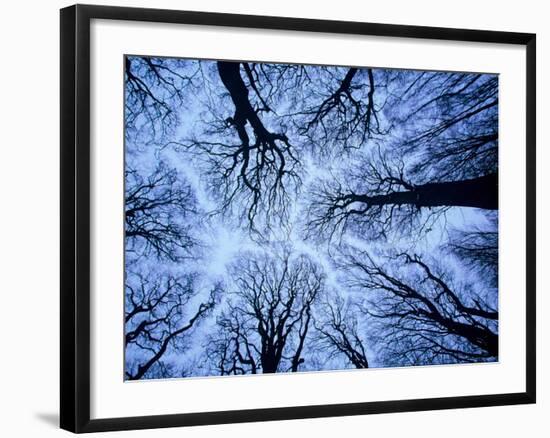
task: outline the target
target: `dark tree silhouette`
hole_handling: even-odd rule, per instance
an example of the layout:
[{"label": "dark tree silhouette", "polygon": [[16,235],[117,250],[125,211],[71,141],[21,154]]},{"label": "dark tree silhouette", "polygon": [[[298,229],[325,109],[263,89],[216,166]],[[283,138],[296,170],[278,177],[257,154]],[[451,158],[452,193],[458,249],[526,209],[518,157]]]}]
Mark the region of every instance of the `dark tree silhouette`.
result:
[{"label": "dark tree silhouette", "polygon": [[310,206],[309,231],[333,231],[339,227],[345,228],[350,221],[368,225],[377,237],[384,234],[390,229],[401,228],[407,222],[411,223],[422,211],[430,217],[452,207],[465,207],[492,210],[498,209],[497,125],[498,109],[498,78],[490,76],[467,74],[420,73],[416,76],[406,75],[410,83],[404,93],[390,98],[387,107],[400,109],[385,112],[392,125],[399,125],[398,135],[389,133],[383,145],[365,152],[354,169],[344,169],[345,184],[336,179],[320,181],[313,191],[314,199]]},{"label": "dark tree silhouette", "polygon": [[161,58],[134,56],[126,56],[124,68],[125,74],[125,113],[126,136],[133,135],[134,142],[138,135],[141,142],[158,141],[178,124],[178,108],[185,103],[186,92],[194,87],[193,81],[199,72],[198,62],[169,58]]},{"label": "dark tree silhouette", "polygon": [[[439,181],[452,180],[471,179],[496,173],[498,162],[498,77],[494,75],[487,75],[468,73],[452,73],[423,72],[415,79],[404,97],[412,109],[405,119],[397,118],[396,123],[404,123],[407,134],[404,141],[399,141],[398,146],[403,148],[403,154],[414,154],[416,158],[411,169],[412,174],[420,176],[435,172]],[[392,105],[397,105],[404,101],[402,97]]]},{"label": "dark tree silhouette", "polygon": [[[259,231],[255,220],[261,211],[265,227],[269,228],[270,224],[286,218],[291,198],[296,192],[300,184],[300,178],[297,171],[300,165],[299,158],[283,128],[279,132],[268,128],[259,113],[271,111],[260,93],[254,73],[249,63],[220,62],[215,63],[218,75],[234,110],[232,114],[222,119],[206,121],[208,128],[201,137],[183,141],[178,144],[200,155],[207,163],[207,173],[210,177],[212,190],[221,198],[222,204],[220,210],[225,211],[238,204],[238,215],[245,217],[251,230]],[[248,85],[243,78],[243,73],[248,79]]]},{"label": "dark tree silhouette", "polygon": [[356,316],[357,310],[350,303],[345,301],[339,296],[325,303],[321,308],[319,320],[315,324],[316,329],[320,335],[318,338],[318,348],[322,355],[330,357],[341,355],[345,357],[354,367],[360,369],[369,367],[365,342],[360,334],[359,324]]},{"label": "dark tree silhouette", "polygon": [[377,86],[384,87],[389,79],[388,73],[383,70],[376,72],[372,69],[312,67],[308,71],[308,76],[313,80],[314,84],[308,83],[304,89],[299,91],[301,98],[300,102],[296,102],[295,109],[290,114],[299,134],[307,138],[306,144],[310,143],[316,152],[331,153],[360,148],[366,140],[378,134],[383,134],[382,122],[378,114],[382,109],[385,102],[382,98],[378,99],[375,93]]},{"label": "dark tree silhouette", "polygon": [[478,274],[480,278],[484,279],[490,287],[498,288],[498,215],[492,214],[489,218],[489,225],[484,227],[477,226],[467,230],[453,230],[451,237],[446,247],[451,253],[455,255],[472,271]]},{"label": "dark tree silhouette", "polygon": [[404,253],[392,256],[389,263],[377,262],[366,252],[348,250],[344,258],[343,266],[350,274],[349,285],[369,293],[369,297],[362,311],[370,317],[374,341],[382,358],[390,365],[411,365],[437,363],[476,362],[484,360],[493,360],[498,357],[498,312],[485,295],[477,292],[470,284],[451,280],[451,276],[429,266],[418,256]]},{"label": "dark tree silhouette", "polygon": [[345,230],[351,226],[363,232],[363,236],[378,238],[383,237],[390,231],[397,230],[403,233],[412,233],[416,224],[419,230],[428,229],[451,207],[471,207],[490,210],[498,209],[498,175],[494,174],[468,180],[449,182],[430,183],[415,185],[407,181],[402,173],[384,173],[384,166],[364,166],[371,171],[362,176],[362,184],[373,183],[367,191],[356,191],[335,181],[321,182],[311,191],[312,201],[308,208],[306,228],[310,236],[317,234],[323,235]]},{"label": "dark tree silhouette", "polygon": [[170,377],[162,371],[171,365],[163,362],[163,357],[169,348],[181,354],[185,352],[188,346],[186,342],[187,337],[191,331],[207,314],[213,308],[215,301],[215,290],[206,301],[196,304],[191,301],[196,295],[194,276],[190,275],[180,278],[169,275],[165,276],[151,272],[146,275],[129,272],[127,276],[125,303],[125,342],[127,355],[131,348],[134,359],[131,363],[127,362],[125,375],[127,380],[135,380],[152,377]]},{"label": "dark tree silhouette", "polygon": [[183,178],[178,178],[177,170],[168,168],[163,162],[159,162],[152,174],[145,178],[135,170],[128,168],[125,173],[126,189],[125,230],[127,251],[133,253],[146,256],[152,253],[159,259],[164,258],[174,261],[180,260],[191,247],[196,243],[191,235],[188,218],[196,213],[195,198],[190,186],[182,182]]},{"label": "dark tree silhouette", "polygon": [[296,372],[302,366],[307,366],[303,353],[312,321],[312,305],[323,290],[324,277],[317,266],[304,256],[292,257],[286,252],[281,257],[259,256],[245,259],[233,268],[237,290],[227,308],[217,319],[218,335],[212,340],[207,350],[210,357],[214,358],[216,371],[221,375],[232,374],[242,374],[271,373],[291,371]]}]

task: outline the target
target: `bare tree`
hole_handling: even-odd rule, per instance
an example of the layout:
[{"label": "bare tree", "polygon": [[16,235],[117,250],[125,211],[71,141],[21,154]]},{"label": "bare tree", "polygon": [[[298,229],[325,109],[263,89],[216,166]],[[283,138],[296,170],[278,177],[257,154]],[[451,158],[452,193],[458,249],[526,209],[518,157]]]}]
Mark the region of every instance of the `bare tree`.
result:
[{"label": "bare tree", "polygon": [[126,56],[124,68],[125,74],[125,123],[127,139],[131,136],[134,141],[138,140],[146,142],[159,141],[166,134],[172,131],[179,122],[177,108],[184,104],[187,91],[194,88],[194,80],[198,74],[198,62],[171,58],[160,58],[137,56]]},{"label": "bare tree", "polygon": [[370,226],[376,236],[384,235],[388,230],[401,228],[406,223],[412,223],[421,212],[432,218],[452,207],[461,207],[494,210],[498,209],[498,164],[497,155],[498,133],[498,79],[492,76],[468,74],[419,73],[416,77],[410,74],[406,75],[410,84],[402,93],[389,99],[385,114],[390,124],[400,126],[374,148],[361,154],[353,168],[341,169],[341,178],[318,182],[312,192],[314,196],[309,213],[311,219],[308,224],[310,231],[327,230],[332,232],[340,226],[345,227],[350,221]]},{"label": "bare tree", "polygon": [[377,346],[381,358],[389,365],[410,365],[440,363],[475,362],[486,360],[495,360],[498,356],[498,311],[495,307],[494,298],[475,289],[473,285],[465,281],[452,280],[451,276],[442,270],[431,267],[418,256],[404,253],[391,256],[389,264],[375,261],[366,251],[347,251],[342,266],[349,272],[349,286],[368,292],[369,296],[362,308],[364,314],[369,317],[373,343]]},{"label": "bare tree", "polygon": [[498,214],[491,214],[489,217],[489,224],[486,226],[476,226],[471,229],[463,230],[456,229],[452,231],[448,244],[446,246],[450,252],[460,258],[463,263],[487,282],[490,287],[497,288],[498,284]]},{"label": "bare tree", "polygon": [[[221,111],[225,113],[225,118],[215,117],[204,122],[207,127],[199,137],[185,140],[178,144],[198,154],[207,164],[206,172],[210,179],[210,186],[221,200],[221,211],[227,211],[238,204],[237,215],[245,217],[251,230],[259,231],[255,221],[259,213],[264,213],[262,217],[265,227],[269,228],[270,223],[287,217],[288,209],[291,199],[298,189],[301,181],[297,171],[300,165],[297,153],[284,131],[283,126],[279,132],[269,128],[261,117],[260,113],[271,113],[271,109],[260,93],[260,87],[250,64],[218,61],[216,65],[217,73],[226,92],[221,97]],[[276,125],[272,113],[269,118],[270,125]],[[232,115],[228,116],[226,110],[233,107]],[[227,105],[223,102],[228,96],[231,104]],[[220,103],[212,112],[220,111]],[[248,86],[243,77],[243,73],[248,78]]]},{"label": "bare tree", "polygon": [[400,98],[393,104],[408,103],[412,110],[403,118],[396,118],[396,123],[403,123],[406,134],[397,145],[415,161],[410,171],[415,175],[424,175],[431,172],[436,173],[439,181],[471,179],[496,173],[498,165],[498,76],[473,73],[454,73],[422,72],[414,79],[405,96]]},{"label": "bare tree", "polygon": [[271,257],[266,255],[247,258],[234,267],[236,291],[232,300],[228,303],[227,308],[217,319],[218,335],[212,340],[207,351],[210,357],[214,357],[216,370],[221,374],[242,374],[271,373],[291,371],[296,372],[307,361],[303,354],[305,345],[312,322],[312,305],[323,290],[324,277],[317,266],[304,256],[292,257],[287,251],[281,257]]},{"label": "bare tree", "polygon": [[378,115],[385,103],[382,92],[377,100],[376,87],[384,88],[389,77],[389,72],[384,70],[375,71],[370,68],[340,68],[316,66],[309,68],[308,74],[312,81],[301,93],[303,97],[290,114],[301,136],[304,136],[316,152],[337,154],[349,149],[358,149],[363,146],[366,140],[376,135],[385,133],[382,127],[383,121]]},{"label": "bare tree", "polygon": [[164,258],[174,261],[180,260],[187,251],[196,243],[191,235],[190,226],[187,222],[196,212],[196,203],[194,195],[190,186],[181,181],[176,170],[168,168],[165,163],[160,161],[151,175],[144,177],[135,170],[128,168],[125,173],[126,183],[126,204],[125,219],[127,251],[147,256],[152,253],[159,259]]},{"label": "bare tree", "polygon": [[365,341],[360,334],[360,326],[357,316],[357,310],[353,304],[338,296],[328,301],[321,307],[319,321],[316,321],[315,327],[320,335],[318,338],[318,349],[322,355],[331,357],[338,356],[342,356],[357,369],[369,368],[369,363]]},{"label": "bare tree", "polygon": [[192,299],[196,297],[195,282],[194,276],[190,275],[179,277],[149,273],[147,275],[129,272],[127,276],[125,299],[125,343],[127,356],[131,349],[133,361],[126,363],[125,377],[129,380],[134,380],[153,377],[169,377],[172,373],[168,371],[172,365],[168,362],[164,362],[163,358],[169,349],[180,354],[186,353],[188,336],[191,332],[213,307],[215,302],[214,290],[207,299],[199,303],[193,303]]}]

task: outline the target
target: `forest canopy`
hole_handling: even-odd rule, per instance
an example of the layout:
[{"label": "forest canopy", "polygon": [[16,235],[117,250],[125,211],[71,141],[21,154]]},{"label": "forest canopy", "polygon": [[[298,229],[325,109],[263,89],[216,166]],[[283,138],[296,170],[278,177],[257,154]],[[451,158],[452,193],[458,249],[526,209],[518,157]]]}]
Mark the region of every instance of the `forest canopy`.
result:
[{"label": "forest canopy", "polygon": [[185,59],[127,56],[125,63],[125,379],[129,380],[488,362],[498,361],[498,76],[492,74]]}]

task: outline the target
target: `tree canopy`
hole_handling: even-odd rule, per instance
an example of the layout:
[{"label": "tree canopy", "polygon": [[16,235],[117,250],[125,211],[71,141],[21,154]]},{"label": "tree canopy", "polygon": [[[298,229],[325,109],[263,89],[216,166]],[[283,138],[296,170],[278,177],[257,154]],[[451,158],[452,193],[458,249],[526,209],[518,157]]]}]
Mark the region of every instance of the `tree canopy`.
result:
[{"label": "tree canopy", "polygon": [[490,74],[187,59],[127,56],[124,67],[125,87],[125,378],[130,380],[192,376],[249,374],[496,361],[498,350],[498,76]]}]

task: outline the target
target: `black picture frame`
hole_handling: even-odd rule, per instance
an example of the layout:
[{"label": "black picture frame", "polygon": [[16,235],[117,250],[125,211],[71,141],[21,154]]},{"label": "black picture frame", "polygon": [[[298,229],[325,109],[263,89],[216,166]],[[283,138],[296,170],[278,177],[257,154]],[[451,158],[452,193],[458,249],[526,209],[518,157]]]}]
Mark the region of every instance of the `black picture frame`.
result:
[{"label": "black picture frame", "polygon": [[[61,68],[61,157],[61,348],[60,427],[76,433],[184,426],[371,414],[536,403],[535,277],[536,237],[535,224],[535,184],[536,38],[535,34],[351,22],[183,11],[83,5],[76,5],[61,9]],[[526,46],[526,111],[527,181],[526,274],[526,360],[525,392],[422,399],[259,409],[116,418],[90,419],[90,412],[90,110],[90,23],[92,19],[123,20],[162,23],[171,23],[265,29],[446,40],[450,41],[500,43]]]}]

